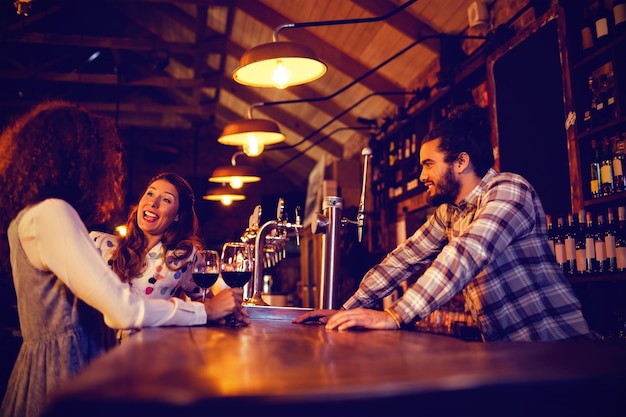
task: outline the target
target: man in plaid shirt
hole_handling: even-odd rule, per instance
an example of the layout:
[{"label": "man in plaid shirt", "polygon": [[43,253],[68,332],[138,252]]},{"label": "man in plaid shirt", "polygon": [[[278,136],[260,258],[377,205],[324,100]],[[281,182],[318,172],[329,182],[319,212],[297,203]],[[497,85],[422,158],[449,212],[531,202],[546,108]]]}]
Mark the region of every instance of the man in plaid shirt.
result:
[{"label": "man in plaid shirt", "polygon": [[[442,121],[423,139],[420,150],[421,180],[426,186],[428,202],[437,209],[416,232],[365,274],[358,289],[344,304],[341,310],[317,310],[305,313],[293,321],[299,323],[318,318],[329,329],[343,330],[354,327],[374,329],[396,329],[427,316],[461,292],[470,311],[485,341],[510,340],[561,340],[589,336],[590,332],[581,310],[581,306],[564,275],[557,265],[547,241],[544,210],[536,191],[522,176],[511,173],[498,173],[493,169],[494,159],[486,110],[477,106],[467,105],[454,110],[448,119]],[[385,312],[371,308],[376,302],[393,292],[399,285],[421,271],[421,276]]]}]

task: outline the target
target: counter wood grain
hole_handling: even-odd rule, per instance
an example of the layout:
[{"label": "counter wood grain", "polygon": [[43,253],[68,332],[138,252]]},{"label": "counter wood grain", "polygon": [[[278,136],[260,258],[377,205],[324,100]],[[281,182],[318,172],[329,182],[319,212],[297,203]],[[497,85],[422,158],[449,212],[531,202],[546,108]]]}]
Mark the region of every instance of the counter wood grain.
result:
[{"label": "counter wood grain", "polygon": [[626,347],[622,345],[585,341],[550,343],[494,343],[466,342],[449,337],[408,331],[328,331],[318,324],[295,325],[289,319],[254,319],[249,327],[235,329],[223,327],[156,328],[142,330],[129,340],[95,361],[60,391],[52,403],[46,416],[114,416],[133,412],[154,416],[166,415],[291,416],[372,415],[410,408],[418,415],[506,416],[521,415],[624,415],[626,410],[623,394],[626,390]]}]

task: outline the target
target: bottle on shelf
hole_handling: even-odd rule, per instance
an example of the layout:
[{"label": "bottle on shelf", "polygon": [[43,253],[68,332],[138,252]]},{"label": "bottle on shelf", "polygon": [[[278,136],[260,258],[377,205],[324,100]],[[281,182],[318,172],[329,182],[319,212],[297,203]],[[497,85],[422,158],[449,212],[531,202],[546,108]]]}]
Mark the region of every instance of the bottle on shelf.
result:
[{"label": "bottle on shelf", "polygon": [[611,149],[610,142],[607,135],[605,136],[603,141],[602,148],[602,153],[600,168],[601,196],[607,196],[613,194],[615,190],[614,185],[613,160],[613,153]]},{"label": "bottle on shelf", "polygon": [[578,227],[576,219],[573,213],[569,212],[567,216],[567,221],[565,237],[565,247],[566,257],[568,264],[567,269],[569,275],[577,275],[576,254],[576,244],[578,232]]},{"label": "bottle on shelf", "polygon": [[595,236],[596,232],[595,225],[593,218],[593,214],[589,211],[585,211],[585,218],[584,222],[585,226],[585,237],[586,253],[585,255],[587,268],[589,272],[594,273],[598,272],[598,264],[596,255],[595,250]]},{"label": "bottle on shelf", "polygon": [[596,3],[594,20],[595,36],[594,43],[597,47],[605,44],[609,42],[610,37],[611,23],[611,17],[606,7],[603,0],[598,0]]},{"label": "bottle on shelf", "polygon": [[583,130],[587,131],[592,129],[594,125],[593,116],[595,113],[597,90],[596,90],[594,77],[591,74],[588,78],[588,88],[590,96],[589,107],[584,110],[583,115]]},{"label": "bottle on shelf", "polygon": [[622,34],[626,33],[626,0],[614,0],[612,8],[614,29],[616,34]]},{"label": "bottle on shelf", "polygon": [[557,231],[553,222],[553,220],[552,215],[548,214],[545,215],[546,219],[546,230],[548,242],[551,250],[556,259],[556,256],[555,243]]},{"label": "bottle on shelf", "polygon": [[618,111],[615,96],[616,92],[615,83],[615,78],[611,62],[610,65],[607,65],[606,82],[605,88],[606,106],[606,121],[612,121],[618,119]]},{"label": "bottle on shelf", "polygon": [[583,53],[585,53],[593,49],[594,45],[594,23],[591,17],[591,12],[587,4],[583,9],[583,18],[580,35],[581,37],[581,45]]},{"label": "bottle on shelf", "polygon": [[565,245],[565,240],[566,228],[563,216],[559,216],[557,219],[557,227],[556,232],[554,236],[555,256],[557,264],[561,269],[565,275],[569,275],[569,263],[567,259]]},{"label": "bottle on shelf", "polygon": [[624,135],[616,134],[612,139],[614,143],[613,171],[615,188],[615,192],[622,192],[626,191],[626,179],[624,172],[626,169],[626,138]]},{"label": "bottle on shelf", "polygon": [[626,206],[618,206],[617,210],[618,216],[618,225],[616,238],[615,242],[616,252],[616,267],[618,272],[626,272]]},{"label": "bottle on shelf", "polygon": [[597,263],[597,272],[602,274],[603,273],[607,273],[609,269],[606,247],[605,240],[605,230],[604,215],[598,212],[597,217],[595,239],[595,251]]},{"label": "bottle on shelf", "polygon": [[608,120],[608,103],[607,90],[608,82],[606,73],[602,72],[601,73],[599,68],[598,70],[594,71],[597,75],[597,89],[596,94],[593,99],[596,102],[592,104],[595,106],[592,116],[592,121],[594,128],[605,124]]},{"label": "bottle on shelf", "polygon": [[589,274],[593,272],[593,263],[595,260],[595,253],[592,259],[590,258],[591,252],[587,251],[586,228],[586,222],[585,209],[580,209],[578,215],[578,230],[575,236],[576,267],[576,274],[581,275]]},{"label": "bottle on shelf", "polygon": [[591,139],[592,156],[592,160],[590,164],[590,188],[591,194],[593,198],[598,198],[602,196],[601,187],[601,171],[600,173],[601,161],[600,152],[597,143],[596,139]]},{"label": "bottle on shelf", "polygon": [[608,272],[616,272],[616,241],[617,225],[614,216],[612,207],[607,207],[607,220],[605,232],[605,240],[606,252],[608,264]]}]

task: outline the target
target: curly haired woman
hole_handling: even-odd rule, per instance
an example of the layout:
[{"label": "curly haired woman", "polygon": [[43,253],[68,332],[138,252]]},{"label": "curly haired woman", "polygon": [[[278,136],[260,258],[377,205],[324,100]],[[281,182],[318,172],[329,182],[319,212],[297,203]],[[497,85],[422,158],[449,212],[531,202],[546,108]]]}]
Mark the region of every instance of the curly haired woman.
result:
[{"label": "curly haired woman", "polygon": [[[3,206],[0,212],[0,228],[3,248],[8,237],[12,273],[17,297],[18,312],[23,342],[11,374],[0,411],[1,416],[38,416],[43,410],[50,393],[109,347],[112,341],[104,324],[117,329],[172,325],[187,326],[205,324],[214,312],[201,303],[177,298],[151,299],[135,295],[103,261],[88,234],[88,229],[107,222],[116,207],[121,207],[123,174],[122,145],[112,121],[95,115],[77,105],[60,101],[41,103],[8,126],[0,136],[0,188],[3,192]],[[231,291],[230,297],[224,297],[224,313],[240,310],[242,292]]]}]

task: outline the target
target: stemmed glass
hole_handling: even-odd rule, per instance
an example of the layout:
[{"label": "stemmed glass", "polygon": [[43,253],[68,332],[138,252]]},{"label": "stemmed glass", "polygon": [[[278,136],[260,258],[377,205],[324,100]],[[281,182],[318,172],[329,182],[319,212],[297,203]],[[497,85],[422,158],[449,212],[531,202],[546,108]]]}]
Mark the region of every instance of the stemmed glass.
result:
[{"label": "stemmed glass", "polygon": [[[250,245],[242,242],[228,242],[223,245],[221,260],[221,276],[225,283],[231,288],[236,287],[241,288],[246,285],[252,276],[254,263],[252,252]],[[226,324],[233,327],[237,327],[237,321],[234,315],[232,314],[226,317]]]},{"label": "stemmed glass", "polygon": [[203,304],[205,302],[207,293],[209,288],[216,283],[220,272],[220,257],[218,251],[204,249],[202,250],[198,250],[196,256],[193,266],[192,275],[193,280],[199,287],[203,289],[202,300]]}]

